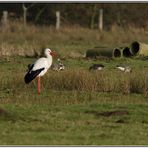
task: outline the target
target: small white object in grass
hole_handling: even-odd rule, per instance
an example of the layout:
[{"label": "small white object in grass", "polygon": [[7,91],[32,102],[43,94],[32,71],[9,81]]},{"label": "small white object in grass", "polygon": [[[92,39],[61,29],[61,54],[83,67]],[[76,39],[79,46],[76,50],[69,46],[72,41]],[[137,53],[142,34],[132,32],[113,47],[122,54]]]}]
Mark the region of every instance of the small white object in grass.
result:
[{"label": "small white object in grass", "polygon": [[131,67],[127,66],[117,66],[117,70],[118,68],[119,70],[124,72],[126,73],[130,72],[128,73],[132,72],[132,71]]},{"label": "small white object in grass", "polygon": [[101,64],[93,64],[93,65],[89,67],[89,71],[94,70],[99,70],[99,71],[104,69],[105,66]]},{"label": "small white object in grass", "polygon": [[59,63],[53,64],[52,69],[52,70],[56,71],[60,71],[65,69],[65,67],[61,60],[58,58],[57,61]]}]

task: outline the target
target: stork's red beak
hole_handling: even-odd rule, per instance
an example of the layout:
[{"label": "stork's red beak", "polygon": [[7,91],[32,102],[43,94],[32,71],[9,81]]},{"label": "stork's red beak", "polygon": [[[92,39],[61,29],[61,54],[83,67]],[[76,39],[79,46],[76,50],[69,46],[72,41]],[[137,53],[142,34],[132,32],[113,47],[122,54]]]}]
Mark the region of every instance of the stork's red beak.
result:
[{"label": "stork's red beak", "polygon": [[51,56],[55,57],[56,55],[56,53],[52,51],[50,53]]}]

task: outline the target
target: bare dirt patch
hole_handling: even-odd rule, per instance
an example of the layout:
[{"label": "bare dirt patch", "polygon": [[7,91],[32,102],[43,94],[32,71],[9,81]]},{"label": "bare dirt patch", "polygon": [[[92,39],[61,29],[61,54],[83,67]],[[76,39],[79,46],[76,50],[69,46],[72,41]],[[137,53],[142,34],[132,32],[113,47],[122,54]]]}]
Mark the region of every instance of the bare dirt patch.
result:
[{"label": "bare dirt patch", "polygon": [[0,116],[7,116],[8,114],[8,112],[1,108],[0,109]]},{"label": "bare dirt patch", "polygon": [[94,114],[96,116],[105,116],[103,117],[117,116],[127,115],[130,113],[126,110],[117,110],[113,111],[107,111],[103,112],[91,111],[87,111],[84,113]]},{"label": "bare dirt patch", "polygon": [[121,119],[120,119],[115,122],[116,123],[127,123],[125,120]]}]

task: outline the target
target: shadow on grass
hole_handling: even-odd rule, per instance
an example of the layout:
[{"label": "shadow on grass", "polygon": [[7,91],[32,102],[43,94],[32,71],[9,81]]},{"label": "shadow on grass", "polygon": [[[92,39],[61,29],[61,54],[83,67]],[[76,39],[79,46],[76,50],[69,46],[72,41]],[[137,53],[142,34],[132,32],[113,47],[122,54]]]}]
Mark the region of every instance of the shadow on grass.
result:
[{"label": "shadow on grass", "polygon": [[90,111],[86,111],[85,113],[93,114],[97,116],[97,117],[100,116],[108,117],[113,116],[118,116],[127,115],[130,113],[126,110],[117,110],[113,111],[108,111],[104,112]]},{"label": "shadow on grass", "polygon": [[21,114],[19,114],[5,110],[5,109],[0,108],[0,121],[9,121],[14,122],[21,121],[25,122],[23,121],[27,122],[34,121],[41,121],[35,118],[25,117]]}]

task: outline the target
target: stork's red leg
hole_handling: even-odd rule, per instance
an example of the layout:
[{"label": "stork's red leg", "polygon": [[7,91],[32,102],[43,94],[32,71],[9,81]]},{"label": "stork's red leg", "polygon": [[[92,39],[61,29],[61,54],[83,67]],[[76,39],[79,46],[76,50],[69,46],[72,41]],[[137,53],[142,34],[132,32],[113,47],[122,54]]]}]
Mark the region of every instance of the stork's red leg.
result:
[{"label": "stork's red leg", "polygon": [[36,77],[38,78],[38,94],[40,95],[41,90],[40,77]]}]

